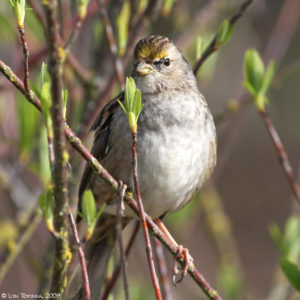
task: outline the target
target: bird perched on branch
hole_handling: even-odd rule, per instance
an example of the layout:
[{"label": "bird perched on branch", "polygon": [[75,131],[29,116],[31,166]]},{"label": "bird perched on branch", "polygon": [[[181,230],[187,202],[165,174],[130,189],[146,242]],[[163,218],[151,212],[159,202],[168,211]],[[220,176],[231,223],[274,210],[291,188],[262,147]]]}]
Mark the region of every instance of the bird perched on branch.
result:
[{"label": "bird perched on branch", "polygon": [[[143,108],[138,120],[138,134],[137,149],[139,182],[144,209],[153,219],[162,217],[167,213],[177,211],[187,204],[212,173],[216,163],[216,135],[213,119],[205,99],[198,89],[196,79],[191,68],[179,49],[167,37],[159,36],[151,36],[138,41],[134,51],[134,62],[132,76],[142,94]],[[92,300],[99,299],[100,291],[104,281],[107,264],[116,240],[116,229],[117,197],[108,184],[94,174],[91,167],[87,164],[79,190],[79,211],[81,207],[80,201],[85,190],[91,189],[98,205],[107,204],[104,213],[100,218],[91,237],[86,246],[85,251],[91,290]],[[126,115],[117,100],[124,101],[124,91],[119,96],[108,103],[100,113],[92,128],[95,132],[95,138],[92,153],[110,173],[115,178],[125,183],[132,192],[134,191],[131,150],[132,144],[132,139]],[[80,270],[76,270],[71,279],[67,293],[67,299],[83,299],[84,295]],[[136,217],[129,207],[126,207],[122,225],[126,225],[130,219]]]}]

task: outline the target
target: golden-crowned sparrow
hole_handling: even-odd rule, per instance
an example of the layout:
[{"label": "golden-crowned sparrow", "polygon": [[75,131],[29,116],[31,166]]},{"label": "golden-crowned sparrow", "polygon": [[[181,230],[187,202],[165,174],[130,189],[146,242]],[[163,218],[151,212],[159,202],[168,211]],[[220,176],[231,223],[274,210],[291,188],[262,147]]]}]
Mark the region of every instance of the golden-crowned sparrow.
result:
[{"label": "golden-crowned sparrow", "polygon": [[[139,181],[142,199],[145,210],[152,218],[158,218],[169,212],[173,212],[182,208],[200,188],[213,171],[216,161],[216,137],[215,128],[212,116],[204,98],[198,89],[195,77],[188,63],[176,46],[168,38],[161,36],[151,36],[138,41],[134,51],[134,65],[132,75],[142,94],[143,108],[138,121],[138,137],[137,148]],[[92,128],[96,131],[92,153],[115,178],[125,183],[134,191],[131,158],[132,139],[126,115],[116,99],[124,101],[124,92],[105,106]],[[108,184],[94,175],[92,169],[87,164],[81,183],[79,193],[79,200],[85,190],[91,189],[98,204],[107,203],[104,214],[100,218],[91,239],[87,244],[85,250],[91,289],[92,300],[98,299],[103,282],[108,260],[116,239],[116,216],[117,198]],[[76,270],[68,288],[68,299],[82,299],[84,295],[82,287],[80,270]],[[135,215],[130,208],[126,207],[123,225]]]}]

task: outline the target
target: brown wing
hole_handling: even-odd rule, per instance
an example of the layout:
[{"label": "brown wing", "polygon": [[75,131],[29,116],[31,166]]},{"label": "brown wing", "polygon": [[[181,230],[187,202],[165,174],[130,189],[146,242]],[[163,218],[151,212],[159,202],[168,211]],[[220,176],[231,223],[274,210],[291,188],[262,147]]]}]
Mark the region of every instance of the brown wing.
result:
[{"label": "brown wing", "polygon": [[[102,110],[99,114],[97,118],[90,129],[95,131],[94,143],[91,152],[100,162],[106,156],[108,148],[108,141],[110,133],[110,127],[113,115],[116,110],[119,106],[118,100],[124,103],[124,91],[115,98],[108,103]],[[84,191],[89,189],[93,179],[94,174],[92,167],[87,163],[80,183],[78,195],[79,199],[78,206],[78,211],[81,211],[81,199]],[[79,215],[77,215],[77,222],[81,221]]]}]

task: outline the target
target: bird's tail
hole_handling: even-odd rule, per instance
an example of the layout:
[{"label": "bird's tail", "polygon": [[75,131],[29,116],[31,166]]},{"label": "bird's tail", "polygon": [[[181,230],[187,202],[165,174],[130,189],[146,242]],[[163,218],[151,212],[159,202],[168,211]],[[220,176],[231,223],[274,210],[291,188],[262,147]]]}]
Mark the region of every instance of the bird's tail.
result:
[{"label": "bird's tail", "polygon": [[[101,290],[104,284],[108,261],[115,244],[116,238],[116,216],[106,214],[102,214],[96,226],[93,234],[91,238],[87,243],[85,247],[85,257],[87,265],[91,296],[91,300],[99,300]],[[66,295],[67,300],[78,300],[85,299],[85,294],[83,284],[81,267],[78,263],[70,279],[67,289]]]}]

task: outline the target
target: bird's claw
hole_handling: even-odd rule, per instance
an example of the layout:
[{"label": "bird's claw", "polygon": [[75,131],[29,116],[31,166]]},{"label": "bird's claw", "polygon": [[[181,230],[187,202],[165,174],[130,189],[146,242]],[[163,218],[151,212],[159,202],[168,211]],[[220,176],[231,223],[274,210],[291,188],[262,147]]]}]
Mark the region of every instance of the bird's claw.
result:
[{"label": "bird's claw", "polygon": [[187,274],[189,266],[193,261],[193,260],[189,254],[189,250],[181,245],[179,245],[178,248],[176,255],[179,258],[184,260],[185,264],[183,268],[179,278],[178,279],[176,278],[179,273],[178,265],[176,259],[174,262],[173,275],[172,279],[173,283],[175,286],[182,281]]}]

